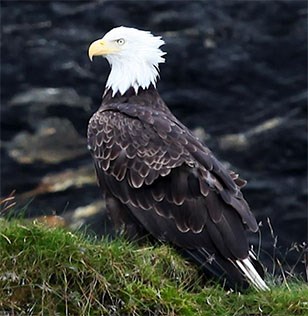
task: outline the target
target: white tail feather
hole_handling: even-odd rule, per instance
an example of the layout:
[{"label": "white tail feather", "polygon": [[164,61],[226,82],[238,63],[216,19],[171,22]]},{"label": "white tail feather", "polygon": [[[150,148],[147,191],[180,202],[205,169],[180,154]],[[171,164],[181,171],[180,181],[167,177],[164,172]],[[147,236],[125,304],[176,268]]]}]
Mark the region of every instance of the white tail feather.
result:
[{"label": "white tail feather", "polygon": [[254,287],[258,290],[261,291],[265,291],[269,290],[269,288],[266,284],[265,282],[258,273],[250,261],[249,258],[247,258],[243,260],[237,260],[236,263],[242,272],[247,278],[249,282]]}]

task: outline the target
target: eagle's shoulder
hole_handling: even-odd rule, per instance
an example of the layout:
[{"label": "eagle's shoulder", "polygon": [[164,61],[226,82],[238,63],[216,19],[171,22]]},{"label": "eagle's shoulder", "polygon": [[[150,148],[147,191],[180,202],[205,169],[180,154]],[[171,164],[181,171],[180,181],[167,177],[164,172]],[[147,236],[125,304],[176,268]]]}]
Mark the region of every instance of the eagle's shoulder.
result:
[{"label": "eagle's shoulder", "polygon": [[88,146],[97,164],[103,171],[113,175],[118,181],[122,181],[124,177],[128,177],[130,185],[135,188],[140,188],[143,184],[150,185],[160,176],[167,176],[173,168],[186,164],[193,166],[194,160],[186,147],[188,143],[187,136],[187,131],[182,129],[174,120],[172,116],[157,109],[150,109],[138,104],[117,103],[100,109],[94,114],[90,120],[88,128]]}]

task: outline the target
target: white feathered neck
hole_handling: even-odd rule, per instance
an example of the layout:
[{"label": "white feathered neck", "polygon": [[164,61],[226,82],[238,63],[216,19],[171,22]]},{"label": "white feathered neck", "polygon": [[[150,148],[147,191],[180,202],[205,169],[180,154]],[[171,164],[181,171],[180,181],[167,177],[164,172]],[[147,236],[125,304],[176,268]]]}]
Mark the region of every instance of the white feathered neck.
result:
[{"label": "white feathered neck", "polygon": [[133,28],[121,27],[117,27],[106,34],[103,39],[110,41],[116,41],[121,43],[120,49],[116,52],[105,56],[111,67],[111,71],[106,84],[106,90],[112,88],[112,97],[118,92],[122,95],[132,86],[137,94],[139,87],[146,89],[152,84],[156,87],[156,82],[159,75],[159,63],[164,63],[165,59],[161,56],[166,55],[159,47],[165,43],[160,36],[153,36],[150,32],[138,30]]}]

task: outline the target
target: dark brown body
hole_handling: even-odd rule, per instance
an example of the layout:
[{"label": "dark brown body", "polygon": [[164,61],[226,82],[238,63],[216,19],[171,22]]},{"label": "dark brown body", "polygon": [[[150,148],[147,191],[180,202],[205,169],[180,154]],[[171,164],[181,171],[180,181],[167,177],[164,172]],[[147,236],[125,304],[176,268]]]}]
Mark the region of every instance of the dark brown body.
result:
[{"label": "dark brown body", "polygon": [[129,238],[139,238],[145,234],[150,234],[159,240],[171,243],[184,254],[202,266],[206,272],[217,277],[223,276],[227,281],[228,286],[234,287],[247,285],[242,275],[234,263],[238,259],[248,258],[248,244],[245,230],[258,231],[257,223],[239,189],[245,184],[233,171],[228,171],[198,139],[182,124],[176,119],[161,99],[155,88],[151,88],[138,91],[138,95],[131,89],[123,96],[111,97],[111,91],[107,91],[100,108],[90,120],[88,130],[88,143],[93,156],[99,184],[106,200],[108,209],[117,229],[124,229]]}]

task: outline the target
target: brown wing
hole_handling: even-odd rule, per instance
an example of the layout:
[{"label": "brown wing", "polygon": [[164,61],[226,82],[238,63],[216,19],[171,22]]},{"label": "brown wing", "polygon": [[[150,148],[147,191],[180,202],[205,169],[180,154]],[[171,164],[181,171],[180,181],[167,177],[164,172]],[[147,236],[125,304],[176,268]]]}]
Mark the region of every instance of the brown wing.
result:
[{"label": "brown wing", "polygon": [[227,171],[224,167],[213,155],[209,149],[205,147],[192,135],[190,131],[172,116],[160,111],[154,111],[126,105],[120,105],[114,110],[101,110],[94,114],[89,124],[88,135],[88,143],[94,159],[97,173],[100,184],[107,193],[117,199],[127,211],[132,213],[145,228],[157,238],[171,242],[178,246],[190,248],[203,247],[215,248],[226,258],[245,258],[248,254],[248,246],[244,231],[247,228],[253,231],[258,229],[256,221],[241,193],[240,188],[244,183],[235,173]]}]

